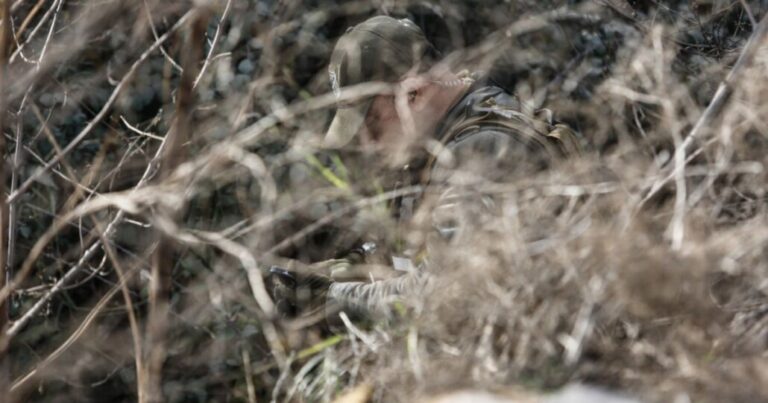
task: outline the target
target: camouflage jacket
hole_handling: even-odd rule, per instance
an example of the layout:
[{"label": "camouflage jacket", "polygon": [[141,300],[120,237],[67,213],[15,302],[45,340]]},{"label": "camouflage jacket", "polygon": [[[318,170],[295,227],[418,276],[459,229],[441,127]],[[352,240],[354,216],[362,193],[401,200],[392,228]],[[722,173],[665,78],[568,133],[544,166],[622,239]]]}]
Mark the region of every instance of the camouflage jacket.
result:
[{"label": "camouflage jacket", "polygon": [[[439,157],[428,158],[426,163],[418,164],[419,180],[423,185],[438,184],[449,190],[454,185],[466,185],[480,177],[487,181],[504,182],[514,177],[513,172],[517,174],[546,168],[553,160],[580,153],[580,141],[575,132],[565,125],[554,122],[552,112],[546,109],[534,110],[528,107],[516,97],[495,86],[487,86],[480,84],[472,87],[449,111],[436,132],[436,138],[450,157],[445,159],[449,162],[439,162]],[[368,283],[358,282],[339,282],[331,284],[327,297],[329,314],[333,315],[339,309],[354,313],[358,316],[387,317],[391,314],[390,302],[408,294],[418,293],[429,284],[432,270],[423,270],[404,275],[394,279]],[[451,227],[442,223],[433,214],[433,225],[441,235],[450,236]],[[400,201],[400,210],[413,208],[418,200]],[[411,215],[411,211],[405,212],[401,211],[397,214],[402,218]],[[436,211],[447,204],[438,199]],[[446,200],[450,192],[446,190],[443,194]],[[475,171],[478,175],[467,174]]]}]

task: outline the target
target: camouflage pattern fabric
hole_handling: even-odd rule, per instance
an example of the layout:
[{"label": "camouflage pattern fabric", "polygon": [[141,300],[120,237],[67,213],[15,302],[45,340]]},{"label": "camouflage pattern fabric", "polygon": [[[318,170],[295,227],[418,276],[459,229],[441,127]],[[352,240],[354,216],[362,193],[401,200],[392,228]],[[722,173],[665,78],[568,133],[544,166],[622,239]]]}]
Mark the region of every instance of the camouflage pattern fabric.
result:
[{"label": "camouflage pattern fabric", "polygon": [[[453,164],[442,166],[433,158],[428,162],[422,174],[422,184],[447,185],[447,189],[440,196],[435,211],[445,218],[451,207],[451,185],[467,184],[467,172],[475,170],[493,181],[505,181],[504,176],[513,171],[545,169],[553,160],[580,154],[582,146],[577,134],[568,126],[554,121],[552,112],[546,109],[532,111],[516,97],[497,87],[485,86],[469,91],[448,113],[437,133],[441,143],[452,155]],[[423,267],[419,271],[403,275],[398,278],[367,283],[359,282],[339,282],[331,284],[327,297],[327,314],[332,317],[339,310],[353,313],[355,317],[376,320],[390,320],[393,316],[393,302],[420,294],[428,286],[435,270]],[[451,219],[440,219],[433,213],[434,228],[445,238],[452,234],[452,226],[441,224]]]}]

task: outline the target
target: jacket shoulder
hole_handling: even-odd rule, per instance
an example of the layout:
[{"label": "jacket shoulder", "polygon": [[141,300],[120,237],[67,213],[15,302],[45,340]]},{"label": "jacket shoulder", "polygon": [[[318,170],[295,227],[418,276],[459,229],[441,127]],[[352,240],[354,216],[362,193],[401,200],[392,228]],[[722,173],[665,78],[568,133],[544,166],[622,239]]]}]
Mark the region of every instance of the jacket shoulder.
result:
[{"label": "jacket shoulder", "polygon": [[515,95],[495,86],[487,86],[471,91],[450,111],[439,135],[440,140],[447,148],[452,149],[471,144],[487,143],[491,139],[521,146],[528,152],[536,152],[542,150],[550,157],[562,157],[580,153],[580,142],[577,133],[565,124],[557,123],[551,110],[547,109],[535,109],[523,102]]}]

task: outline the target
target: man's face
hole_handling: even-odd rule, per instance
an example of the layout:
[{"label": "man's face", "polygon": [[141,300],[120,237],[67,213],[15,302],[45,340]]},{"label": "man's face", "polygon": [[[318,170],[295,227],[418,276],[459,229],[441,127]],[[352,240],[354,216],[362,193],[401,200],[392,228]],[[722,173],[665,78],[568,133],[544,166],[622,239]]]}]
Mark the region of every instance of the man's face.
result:
[{"label": "man's face", "polygon": [[445,112],[445,107],[434,98],[439,94],[439,88],[422,82],[405,81],[400,83],[394,94],[390,95],[380,95],[374,98],[366,116],[365,122],[358,134],[362,140],[364,145],[371,146],[390,155],[402,153],[432,134]]},{"label": "man's face", "polygon": [[397,112],[395,104],[395,95],[380,95],[375,97],[368,111],[363,127],[361,127],[361,137],[366,144],[381,144],[393,142],[403,138],[403,132]]}]

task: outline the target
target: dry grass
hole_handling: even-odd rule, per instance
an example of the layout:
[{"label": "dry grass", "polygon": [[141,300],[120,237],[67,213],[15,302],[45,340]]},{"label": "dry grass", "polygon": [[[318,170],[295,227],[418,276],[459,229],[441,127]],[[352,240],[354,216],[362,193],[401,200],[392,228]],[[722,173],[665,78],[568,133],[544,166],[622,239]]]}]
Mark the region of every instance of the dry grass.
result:
[{"label": "dry grass", "polygon": [[[13,32],[2,82],[6,199],[7,228],[8,283],[0,290],[0,300],[10,301],[10,323],[1,343],[12,401],[40,401],[174,401],[332,401],[347,388],[374,401],[406,401],[462,388],[537,394],[579,381],[599,385],[654,401],[767,401],[768,279],[765,166],[768,147],[768,95],[765,1],[671,2],[640,7],[621,2],[514,2],[491,6],[470,1],[390,2],[195,1],[85,2],[21,0],[9,3]],[[457,67],[494,73],[525,99],[549,106],[584,135],[587,152],[543,172],[523,174],[505,167],[480,173],[458,191],[457,234],[449,241],[437,240],[431,228],[437,186],[392,188],[394,176],[358,148],[332,152],[316,147],[335,101],[327,91],[325,65],[334,39],[351,23],[382,12],[413,17]],[[278,319],[261,274],[271,263],[314,262],[340,255],[359,239],[378,242],[380,251],[368,264],[387,264],[391,255],[426,248],[436,285],[430,292],[403,303],[396,323],[356,324],[346,320],[332,330],[303,319]],[[425,195],[412,221],[396,222],[388,210],[391,201],[405,194]],[[361,86],[344,96],[381,92],[380,86]],[[150,290],[163,277],[166,294]]]}]

